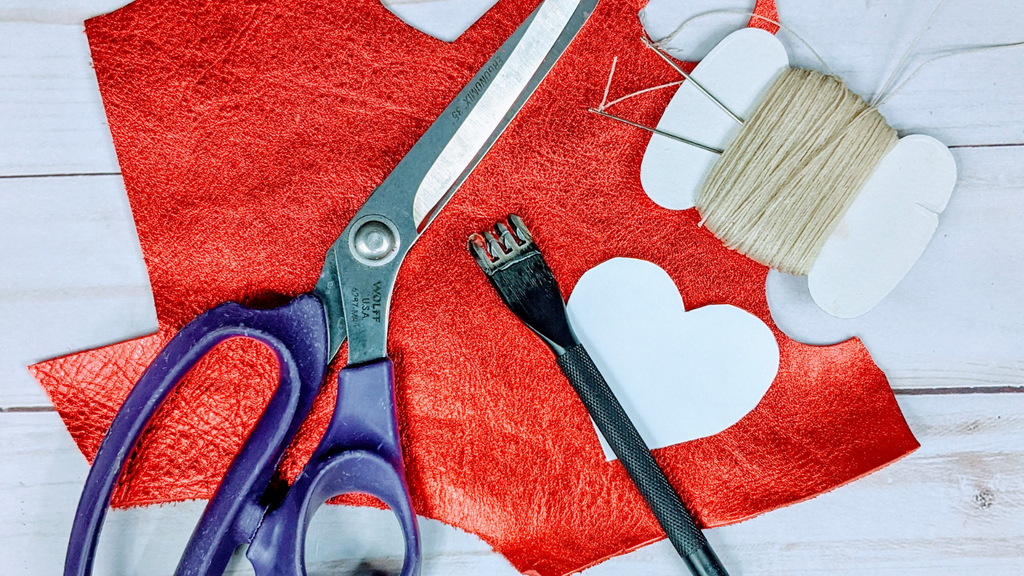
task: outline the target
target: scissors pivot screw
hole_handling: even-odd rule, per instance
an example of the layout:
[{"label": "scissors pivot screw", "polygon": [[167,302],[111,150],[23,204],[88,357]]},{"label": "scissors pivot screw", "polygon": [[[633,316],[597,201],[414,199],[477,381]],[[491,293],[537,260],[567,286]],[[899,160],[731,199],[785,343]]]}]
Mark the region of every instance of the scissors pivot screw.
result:
[{"label": "scissors pivot screw", "polygon": [[398,234],[394,224],[381,216],[369,216],[357,225],[351,237],[350,246],[352,252],[361,263],[373,266],[385,264],[393,258],[397,251],[398,245]]}]

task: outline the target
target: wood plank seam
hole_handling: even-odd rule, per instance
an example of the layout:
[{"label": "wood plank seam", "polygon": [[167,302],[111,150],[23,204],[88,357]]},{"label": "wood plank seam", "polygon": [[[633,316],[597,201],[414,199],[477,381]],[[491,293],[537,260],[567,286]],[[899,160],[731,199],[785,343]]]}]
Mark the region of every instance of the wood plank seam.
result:
[{"label": "wood plank seam", "polygon": [[61,173],[39,174],[0,175],[0,179],[17,179],[40,178],[67,177],[107,176],[122,176],[121,172],[90,172],[88,173]]}]

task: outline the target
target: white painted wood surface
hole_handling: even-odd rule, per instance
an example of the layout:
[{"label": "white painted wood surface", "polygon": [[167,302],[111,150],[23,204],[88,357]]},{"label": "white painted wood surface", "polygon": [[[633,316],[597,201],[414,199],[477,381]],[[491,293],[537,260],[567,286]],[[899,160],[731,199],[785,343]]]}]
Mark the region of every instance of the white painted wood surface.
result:
[{"label": "white painted wood surface", "polygon": [[895,388],[924,388],[978,386],[1024,386],[1024,299],[1020,298],[1024,277],[1024,260],[1019,252],[1024,244],[1024,228],[1019,221],[1024,212],[1024,146],[991,148],[962,148],[952,150],[959,169],[959,181],[926,252],[901,282],[874,310],[859,318],[848,320],[831,317],[811,302],[804,279],[773,272],[768,276],[768,296],[775,320],[784,331],[800,341],[818,344],[840,341],[852,336],[860,336]]},{"label": "white painted wood surface", "polygon": [[90,64],[88,46],[82,24],[53,24],[15,21],[0,23],[0,78],[4,78],[0,107],[0,174],[7,176],[120,172],[109,134],[95,76]]},{"label": "white painted wood surface", "polygon": [[[900,403],[923,448],[877,473],[820,497],[737,525],[707,531],[709,539],[733,575],[932,576],[942,574],[1014,575],[1024,573],[1024,449],[1024,394],[976,394],[902,397]],[[16,574],[59,574],[74,505],[88,468],[53,412],[45,413],[0,414],[0,460],[8,467],[0,477],[0,490],[7,505],[0,507],[0,535],[6,566]],[[202,506],[201,501],[111,512],[98,556],[98,574],[169,576]],[[312,574],[350,574],[362,561],[383,569],[396,569],[402,558],[398,525],[386,511],[329,506],[316,515],[307,544]],[[434,521],[421,519],[426,563],[424,575],[515,575],[515,570],[477,538]],[[687,573],[667,542],[663,541],[584,571],[587,576],[622,574],[681,575]],[[250,570],[245,562],[235,562],[233,573],[244,574]]]},{"label": "white painted wood surface", "polygon": [[[810,340],[831,341],[853,332],[862,336],[897,388],[930,389],[950,386],[943,395],[901,396],[901,404],[924,447],[903,461],[822,497],[734,526],[710,531],[709,537],[735,576],[799,574],[882,575],[1024,574],[1024,394],[963,393],[1024,386],[1024,309],[1019,288],[1024,282],[1021,221],[1024,216],[1024,53],[1021,49],[952,58],[922,74],[883,110],[900,130],[930,134],[954,145],[1018,145],[998,148],[973,147],[956,151],[962,177],[933,243],[902,285],[880,307],[886,317],[865,325],[833,325],[806,313],[793,282],[772,285],[773,311],[786,330]],[[24,366],[40,359],[143,334],[155,328],[151,296],[89,60],[81,21],[114,8],[124,0],[0,0],[0,554],[3,574],[59,575],[73,510],[87,469],[84,460]],[[877,89],[934,4],[907,0],[879,3],[778,0],[783,20],[799,31],[856,90],[869,94]],[[102,544],[99,574],[142,576],[169,574],[202,503],[185,504],[114,512]],[[361,561],[388,569],[397,565],[397,524],[377,511],[332,507],[318,516],[308,546],[316,560],[314,574],[368,573]],[[922,43],[924,55],[945,49],[1024,39],[1024,16],[1015,0],[948,0]],[[429,520],[423,524],[428,574],[514,574],[510,566],[478,539]],[[664,541],[599,565],[585,574],[685,574],[684,569]],[[750,10],[752,0],[652,0],[645,19],[657,38],[688,15],[724,6]]]},{"label": "white painted wood surface", "polygon": [[48,399],[24,366],[44,359],[151,333],[157,328],[153,301],[120,175],[19,178],[0,178],[0,271],[0,370],[0,407],[47,405]]}]

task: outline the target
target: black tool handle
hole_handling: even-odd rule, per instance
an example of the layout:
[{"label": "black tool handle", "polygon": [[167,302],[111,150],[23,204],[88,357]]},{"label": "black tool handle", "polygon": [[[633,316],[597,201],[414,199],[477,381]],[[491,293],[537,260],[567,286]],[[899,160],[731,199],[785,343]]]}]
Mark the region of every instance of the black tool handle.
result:
[{"label": "black tool handle", "polygon": [[590,415],[647,503],[675,549],[695,576],[729,576],[678,495],[674,490],[588,353],[581,344],[576,344],[557,357],[558,365],[584,404]]}]

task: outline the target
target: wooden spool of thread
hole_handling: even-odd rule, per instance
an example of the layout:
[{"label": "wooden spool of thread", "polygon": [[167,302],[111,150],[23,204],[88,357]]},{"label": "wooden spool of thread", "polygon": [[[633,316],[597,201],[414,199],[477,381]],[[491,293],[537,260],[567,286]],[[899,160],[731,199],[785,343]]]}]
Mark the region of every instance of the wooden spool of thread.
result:
[{"label": "wooden spool of thread", "polygon": [[775,80],[707,177],[695,202],[703,224],[728,246],[774,269],[797,275],[808,275],[817,255],[885,154],[898,142],[897,134],[877,110],[847,88],[841,79],[811,70],[790,67]]}]

